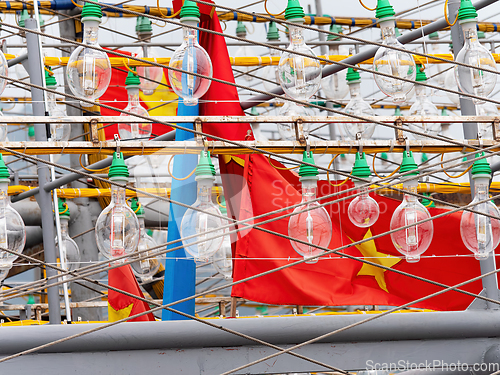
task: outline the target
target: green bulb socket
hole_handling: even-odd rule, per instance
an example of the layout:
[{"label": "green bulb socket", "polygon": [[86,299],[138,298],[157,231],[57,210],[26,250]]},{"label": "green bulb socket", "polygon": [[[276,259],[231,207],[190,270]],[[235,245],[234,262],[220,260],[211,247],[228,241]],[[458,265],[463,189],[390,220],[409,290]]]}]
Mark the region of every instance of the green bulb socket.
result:
[{"label": "green bulb socket", "polygon": [[69,206],[67,206],[66,199],[64,198],[58,198],[58,210],[60,219],[65,218],[69,219],[70,217],[70,213]]},{"label": "green bulb socket", "polygon": [[[315,179],[317,180],[318,171],[317,167],[301,164],[299,170],[300,181],[304,180]],[[303,151],[303,162],[311,164],[315,164],[312,152]]]},{"label": "green bulb socket", "polygon": [[103,16],[101,7],[99,5],[86,2],[83,7],[81,15],[81,21],[84,22],[90,20],[102,22],[102,17]]},{"label": "green bulb socket", "polygon": [[195,171],[196,178],[195,179],[197,180],[205,178],[209,177],[207,178],[213,179],[215,175],[215,168],[211,160],[209,151],[201,151],[199,161]]},{"label": "green bulb socket", "polygon": [[129,171],[127,166],[124,160],[123,153],[114,152],[113,157],[112,163],[108,173],[108,178],[112,181],[122,181],[127,182],[129,177]]},{"label": "green bulb socket", "polygon": [[10,173],[8,169],[5,164],[4,159],[3,161],[3,156],[0,152],[0,181],[6,181],[4,180],[10,181]]},{"label": "green bulb socket", "polygon": [[405,151],[403,154],[403,158],[402,163],[400,169],[400,173],[404,173],[413,171],[413,173],[410,173],[402,177],[402,179],[406,179],[419,174],[417,170],[418,167],[414,159],[412,151]]},{"label": "green bulb socket", "polygon": [[[484,159],[476,160],[473,164],[472,171],[471,169],[472,178],[477,178],[486,177],[491,178],[491,168],[486,158],[482,158]],[[485,155],[483,151],[482,153],[478,153],[474,156],[477,158]]]},{"label": "green bulb socket", "polygon": [[427,77],[423,67],[421,64],[417,64],[416,67],[417,68],[416,79],[414,79],[418,82],[425,82],[427,79]]},{"label": "green bulb socket", "polygon": [[393,19],[395,15],[395,13],[394,9],[388,0],[378,0],[377,4],[376,13],[376,18],[380,21],[384,20]]},{"label": "green bulb socket", "polygon": [[287,21],[296,22],[301,19],[304,19],[305,15],[304,11],[301,5],[300,4],[299,0],[288,0],[288,4],[286,9],[285,12],[285,18]]},{"label": "green bulb socket", "polygon": [[380,156],[383,161],[387,161],[388,159],[388,154],[384,152],[380,154]]},{"label": "green bulb socket", "polygon": [[[129,71],[125,81],[126,88],[139,88],[140,84],[140,80],[137,74],[138,73],[133,73]],[[131,69],[135,71],[135,68],[131,68]]]},{"label": "green bulb socket", "polygon": [[259,114],[256,107],[252,107],[251,111],[251,115],[254,116],[258,116]]},{"label": "green bulb socket", "polygon": [[477,34],[477,38],[480,39],[485,39],[486,37],[485,32],[483,31],[478,31]]},{"label": "green bulb socket", "polygon": [[348,68],[348,70],[346,74],[346,80],[348,84],[355,83],[359,83],[360,81],[360,75],[358,71],[352,68]]},{"label": "green bulb socket", "polygon": [[439,39],[439,35],[437,31],[435,32],[434,32],[428,35],[429,39],[434,40],[435,40]]},{"label": "green bulb socket", "polygon": [[223,215],[227,215],[227,203],[225,199],[224,195],[221,194],[220,197],[220,203],[219,207],[221,212]]},{"label": "green bulb socket", "polygon": [[143,207],[139,203],[139,202],[138,198],[135,197],[131,199],[131,208],[139,219],[139,217],[144,217],[145,215]]},{"label": "green bulb socket", "polygon": [[279,41],[280,39],[279,32],[276,24],[274,21],[270,21],[267,36],[267,40],[270,41]]},{"label": "green bulb socket", "polygon": [[396,107],[395,109],[394,116],[401,116],[401,109],[400,107]]},{"label": "green bulb socket", "polygon": [[[431,207],[432,208],[436,207],[435,202],[425,198],[423,198],[421,202],[422,205],[427,208]],[[427,196],[425,197],[430,197],[430,193],[422,193],[422,195]]]},{"label": "green bulb socket", "polygon": [[[329,31],[332,32],[334,32],[338,34],[342,34],[343,33],[343,29],[341,25],[333,24],[330,27]],[[340,41],[341,39],[341,37],[329,34],[327,37],[327,41]]]},{"label": "green bulb socket", "polygon": [[25,27],[25,20],[30,18],[29,14],[27,9],[23,9],[20,14],[19,21],[19,23],[18,21],[20,27]]},{"label": "green bulb socket", "polygon": [[421,158],[421,163],[424,163],[428,161],[428,157],[426,153],[422,153]]},{"label": "green bulb socket", "polygon": [[[52,75],[48,72],[50,71],[51,73],[52,71],[50,67],[46,67],[47,70],[45,70],[45,82],[47,87],[56,87],[57,85],[57,81],[53,73]],[[47,71],[48,69],[49,71]]]},{"label": "green bulb socket", "polygon": [[242,37],[245,38],[247,33],[245,26],[242,21],[238,21],[237,23],[236,34],[238,37]]},{"label": "green bulb socket", "polygon": [[352,176],[360,178],[367,179],[370,177],[371,173],[370,167],[369,167],[367,162],[365,153],[360,154],[359,152],[356,152],[355,161],[351,174]]},{"label": "green bulb socket", "polygon": [[139,16],[137,17],[136,26],[136,33],[140,34],[143,33],[152,33],[152,24],[149,18],[143,16]]},{"label": "green bulb socket", "polygon": [[477,20],[478,15],[475,8],[472,4],[470,0],[461,0],[460,9],[459,7],[458,17],[459,23],[464,23],[469,21],[470,20]]},{"label": "green bulb socket", "polygon": [[34,126],[29,126],[28,129],[28,137],[31,138],[35,137],[35,131]]},{"label": "green bulb socket", "polygon": [[197,18],[199,23],[200,15],[200,10],[199,12],[198,4],[190,0],[185,0],[183,5],[182,6],[180,14],[181,21],[181,23],[183,18],[187,18],[192,19]]}]

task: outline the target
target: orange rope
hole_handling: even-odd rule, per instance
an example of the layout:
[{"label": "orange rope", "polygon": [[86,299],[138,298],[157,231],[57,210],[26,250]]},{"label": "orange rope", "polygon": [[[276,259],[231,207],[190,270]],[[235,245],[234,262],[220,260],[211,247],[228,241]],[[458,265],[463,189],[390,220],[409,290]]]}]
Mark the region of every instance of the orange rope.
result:
[{"label": "orange rope", "polygon": [[339,155],[340,154],[338,154],[333,157],[328,166],[327,177],[327,179],[330,185],[334,187],[338,187],[341,186],[347,182],[350,178],[348,177],[340,183],[338,184],[334,184],[330,181],[329,172],[330,174],[329,170],[334,161]]},{"label": "orange rope", "polygon": [[453,23],[451,25],[448,19],[447,7],[448,1],[449,0],[446,0],[444,6],[444,17],[447,23],[450,27],[455,25],[458,19],[458,14],[457,12],[457,16]]},{"label": "orange rope", "polygon": [[73,0],[70,1],[77,7],[82,8],[84,7],[81,5],[80,5]]},{"label": "orange rope", "polygon": [[400,166],[398,166],[398,168],[387,176],[385,177],[378,175],[375,169],[375,162],[377,153],[376,152],[373,156],[372,168],[375,175],[380,178],[382,179],[391,177],[400,170]]},{"label": "orange rope", "polygon": [[289,171],[300,167],[300,165],[298,166],[287,168],[278,167],[272,164],[271,159],[269,154],[268,156],[268,161],[271,166],[278,170],[280,170]]},{"label": "orange rope", "polygon": [[378,8],[377,7],[373,8],[369,8],[361,1],[363,0],[359,0],[359,1],[362,6],[363,7],[368,10],[370,11],[374,11]]},{"label": "orange rope", "polygon": [[[471,164],[465,171],[455,176],[453,176],[449,174],[443,169],[444,174],[450,178],[459,178],[463,176],[471,170],[473,166],[473,164]],[[441,156],[441,168],[445,168],[443,166],[444,152]]]},{"label": "orange rope", "polygon": [[[160,2],[161,1],[157,0],[157,9],[160,14],[162,18],[173,18],[177,16],[181,12],[182,8],[178,11],[170,16],[164,14],[161,10],[160,6]],[[184,0],[182,1],[182,5],[184,4]]]},{"label": "orange rope", "polygon": [[110,167],[107,167],[99,169],[90,169],[83,166],[82,162],[82,158],[83,154],[81,154],[79,158],[79,162],[81,167],[86,171],[91,172],[100,172],[105,170],[109,168]]},{"label": "orange rope", "polygon": [[181,181],[186,180],[192,176],[195,172],[196,170],[196,166],[190,174],[183,178],[177,178],[174,176],[173,175],[171,171],[171,164],[173,157],[171,157],[167,165],[167,168],[168,172],[173,179],[176,180]]},{"label": "orange rope", "polygon": [[268,15],[276,17],[276,16],[280,16],[284,14],[286,11],[286,9],[281,12],[282,13],[274,14],[270,13],[267,8],[267,1],[269,0],[265,0],[264,5],[264,7]]}]

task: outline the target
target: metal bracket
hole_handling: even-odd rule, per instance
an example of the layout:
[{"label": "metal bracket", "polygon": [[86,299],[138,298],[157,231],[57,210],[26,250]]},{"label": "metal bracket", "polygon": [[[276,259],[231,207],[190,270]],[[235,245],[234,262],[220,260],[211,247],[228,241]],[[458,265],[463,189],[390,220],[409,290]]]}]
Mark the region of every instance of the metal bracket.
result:
[{"label": "metal bracket", "polygon": [[90,131],[91,139],[92,143],[96,144],[99,143],[98,130],[98,124],[97,119],[91,119],[90,124]]},{"label": "metal bracket", "polygon": [[303,120],[299,118],[299,119],[296,120],[295,124],[295,128],[296,140],[303,146],[307,146],[307,143],[306,138],[303,131]]},{"label": "metal bracket", "polygon": [[403,123],[400,117],[395,121],[394,125],[396,126],[395,131],[395,137],[398,142],[404,142],[405,140],[403,129]]},{"label": "metal bracket", "polygon": [[120,149],[121,145],[120,143],[120,139],[118,135],[119,134],[114,134],[114,140],[116,143],[116,152],[119,156],[120,154]]},{"label": "metal bracket", "polygon": [[[196,134],[196,142],[201,146],[205,146],[206,141],[206,137],[202,135],[198,134]],[[200,134],[202,131],[202,122],[200,118],[197,118],[194,123],[195,125],[195,131],[199,132]]]},{"label": "metal bracket", "polygon": [[499,141],[500,139],[500,120],[499,118],[495,118],[492,124],[493,138],[494,140]]}]

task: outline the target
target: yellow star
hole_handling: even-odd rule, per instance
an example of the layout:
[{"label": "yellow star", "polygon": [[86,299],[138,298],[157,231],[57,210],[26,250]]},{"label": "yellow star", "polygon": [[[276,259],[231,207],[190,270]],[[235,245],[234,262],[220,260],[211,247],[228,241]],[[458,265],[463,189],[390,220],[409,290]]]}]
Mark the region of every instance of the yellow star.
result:
[{"label": "yellow star", "polygon": [[108,302],[108,321],[111,322],[117,321],[125,318],[130,316],[131,311],[133,307],[133,303],[126,307],[122,309],[119,310],[115,310]]},{"label": "yellow star", "polygon": [[[363,257],[367,260],[380,265],[388,267],[392,267],[401,261],[401,258],[395,257],[379,252],[376,247],[374,240],[371,240],[354,246],[362,253]],[[385,280],[385,276],[384,274],[386,270],[375,266],[364,263],[357,276],[374,276],[380,288],[387,292],[388,292]],[[372,234],[369,228],[363,239],[371,238]],[[354,242],[351,238],[350,240]]]}]

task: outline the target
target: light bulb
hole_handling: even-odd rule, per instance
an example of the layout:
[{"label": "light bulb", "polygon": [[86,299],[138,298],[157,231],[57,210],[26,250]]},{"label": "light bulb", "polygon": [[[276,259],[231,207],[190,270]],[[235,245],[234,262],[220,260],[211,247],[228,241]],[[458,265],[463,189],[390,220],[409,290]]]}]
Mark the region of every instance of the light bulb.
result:
[{"label": "light bulb", "polygon": [[[139,77],[131,72],[129,72],[125,83],[128,96],[128,104],[124,110],[126,113],[122,112],[119,117],[134,117],[130,115],[136,114],[145,117],[149,117],[147,110],[142,107],[139,100],[139,83],[140,85]],[[118,123],[118,132],[121,140],[147,140],[150,138],[152,130],[152,124],[147,122],[143,123]]]},{"label": "light bulb", "polygon": [[[484,103],[476,105],[476,114],[479,116],[492,116],[499,117],[499,112],[495,104],[488,102],[484,102]],[[478,135],[483,139],[493,139],[493,132],[491,123],[478,123]]]},{"label": "light bulb", "polygon": [[[197,201],[185,213],[182,219],[181,226],[181,238],[186,251],[197,260],[206,261],[221,247],[224,237],[224,230],[220,229],[223,225],[219,208],[212,202],[212,189],[214,180],[215,170],[210,160],[210,152],[202,151],[196,171],[197,191]],[[187,239],[186,237],[194,237]],[[205,232],[210,231],[210,233]]]},{"label": "light bulb", "polygon": [[[149,18],[142,16],[138,16],[136,24],[136,33],[139,39],[144,44],[135,51],[135,57],[142,58],[154,58],[158,57],[157,53],[154,50],[148,43],[151,43],[152,31],[152,26],[151,21]],[[137,72],[140,78],[140,88],[145,95],[152,95],[160,83],[163,77],[163,70],[161,67],[153,66],[137,66]]]},{"label": "light bulb", "polygon": [[[242,45],[236,50],[234,57],[252,57],[257,55],[252,49],[252,48],[246,45]],[[246,39],[247,33],[246,28],[242,21],[238,21],[237,24],[236,33],[237,37]],[[250,67],[238,67],[238,70],[247,73],[253,68]],[[243,77],[247,83],[252,81],[253,77],[247,74],[244,74]]]},{"label": "light bulb", "polygon": [[[394,78],[374,74],[374,79],[380,90],[385,94],[391,97],[395,103],[404,103],[407,95],[413,87],[413,83],[396,79],[403,78],[414,81],[416,74],[415,62],[412,56],[409,52],[404,52],[384,47],[380,47],[375,54],[373,64],[373,69],[377,72],[385,73],[396,78]],[[405,47],[397,40],[395,32],[394,18],[388,19],[380,19],[380,26],[384,45],[405,49]]]},{"label": "light bulb", "polygon": [[[2,142],[6,141],[8,132],[7,125],[6,123],[0,123],[0,142]],[[0,111],[0,117],[4,117],[3,112]]]},{"label": "light bulb", "polygon": [[143,210],[141,214],[138,213],[138,217],[140,228],[140,236],[137,251],[142,252],[138,255],[140,259],[132,263],[131,264],[132,270],[136,276],[140,277],[143,282],[146,282],[152,280],[153,276],[157,273],[160,267],[160,263],[158,256],[154,256],[155,250],[147,251],[146,250],[156,247],[157,245],[153,238],[148,235],[146,230],[144,220],[145,222]]},{"label": "light bulb", "polygon": [[0,282],[1,282],[5,279],[6,279],[10,270],[11,269],[0,269]]},{"label": "light bulb", "polygon": [[[481,260],[488,258],[489,256],[500,243],[500,220],[491,218],[481,214],[487,214],[500,219],[500,213],[497,207],[490,200],[473,206],[470,208],[480,214],[467,211],[463,211],[460,224],[460,232],[462,240],[466,247],[474,254],[476,259]],[[472,205],[482,200],[488,199],[489,190],[490,176],[486,174],[478,175],[473,174],[475,193]]]},{"label": "light bulb", "polygon": [[[51,137],[52,141],[68,141],[70,137],[71,129],[71,125],[67,123],[55,123],[50,125],[50,129]],[[58,105],[56,99],[55,94],[51,92],[47,91],[46,94],[47,111],[50,116],[60,118],[66,118],[67,116],[66,112],[63,105]],[[56,79],[53,74],[49,73],[52,71],[50,67],[47,67],[45,71],[45,81],[47,88],[55,91],[57,88],[57,83]],[[60,155],[54,155],[54,159],[59,159]]]},{"label": "light bulb", "polygon": [[[209,77],[213,77],[213,71],[211,59],[205,49],[199,45],[198,40],[197,30],[186,27],[183,27],[183,41],[180,47],[174,53],[168,66],[179,69],[187,72],[200,74]],[[198,101],[208,90],[212,80],[205,78],[201,78],[187,73],[183,73],[170,69],[168,70],[169,80],[172,88],[177,95],[183,99],[185,105],[196,105]],[[181,10],[181,23],[193,26],[197,26],[200,17],[184,17]],[[195,5],[197,10],[197,3]]]},{"label": "light bulb", "polygon": [[[349,87],[351,99],[343,111],[348,115],[365,116],[373,116],[375,115],[374,111],[368,103],[363,98],[360,92],[360,77],[359,73],[351,68],[349,68],[347,74],[347,79]],[[342,126],[346,137],[353,140],[357,139],[358,133],[362,139],[370,139],[374,132],[376,124],[368,122],[361,122],[359,123],[344,123]]]},{"label": "light bulb", "polygon": [[[496,84],[497,78],[496,74],[481,69],[497,70],[495,61],[491,53],[483,46],[478,42],[477,33],[477,24],[476,19],[467,19],[460,23],[464,34],[464,45],[456,57],[454,61],[478,67],[476,68],[471,68],[455,65],[454,72],[456,81],[461,92],[482,97],[487,97],[493,90]],[[476,99],[472,99],[476,103],[482,103],[484,100]]]},{"label": "light bulb", "polygon": [[[432,240],[434,230],[432,221],[428,221],[424,223],[417,224],[417,222],[430,218],[431,216],[427,209],[418,200],[414,195],[404,194],[403,201],[393,213],[390,223],[390,231],[409,225],[412,225],[408,228],[391,233],[391,239],[397,251],[404,255],[408,263],[418,262],[420,259],[420,255],[426,251],[430,245]],[[417,192],[418,181],[415,179],[403,181],[403,188],[408,191],[413,193]]]},{"label": "light bulb", "polygon": [[280,59],[278,68],[279,74],[279,82],[286,95],[296,100],[306,101],[316,93],[320,87],[322,74],[321,66],[318,60],[294,54],[297,52],[308,55],[316,58],[316,54],[304,43],[303,28],[293,25],[289,25],[290,33],[290,44],[286,52],[283,52]]},{"label": "light bulb", "polygon": [[[301,205],[295,208],[289,220],[288,229],[288,234],[291,238],[303,241],[309,244],[300,243],[290,239],[291,245],[296,252],[305,258],[322,254],[325,251],[314,246],[327,247],[330,243],[332,236],[332,225],[330,217],[324,207],[319,206],[319,202],[310,202],[316,198],[317,188],[317,169],[313,167],[305,165],[301,165],[299,172],[302,189],[302,198]],[[314,161],[310,153],[304,152],[303,161],[314,165]],[[316,263],[318,258],[305,262],[308,263]],[[308,211],[299,212],[308,209]]]},{"label": "light bulb", "polygon": [[[75,96],[94,102],[105,93],[108,87],[110,82],[112,71],[110,61],[107,54],[101,51],[89,48],[85,46],[78,46],[72,53],[68,61],[67,68],[67,79],[69,88]],[[82,12],[82,20],[84,27],[83,44],[94,47],[100,47],[98,43],[98,32],[102,14],[100,6],[93,4],[85,3]],[[92,107],[92,103],[81,102],[82,107]]]},{"label": "light bulb", "polygon": [[[68,228],[69,216],[60,215],[60,222],[62,243],[61,252],[59,249],[58,237],[55,238],[55,241],[57,253],[64,257],[65,260],[66,270],[73,271],[79,268],[81,259],[80,251],[75,241],[69,236],[68,232]],[[60,261],[61,266],[63,262]]]},{"label": "light bulb", "polygon": [[[455,78],[455,74],[453,68],[445,73],[445,80],[444,87],[447,89],[457,92],[458,90],[457,82]],[[460,107],[460,99],[459,95],[454,93],[449,92],[445,92],[448,98],[455,106]]]},{"label": "light bulb", "polygon": [[[364,228],[369,227],[375,223],[378,219],[380,212],[379,205],[373,198],[369,196],[368,187],[361,187],[358,192],[363,193],[353,199],[350,203],[348,207],[348,216],[350,220],[355,226]],[[366,184],[363,182],[355,181],[355,186],[358,184]]]},{"label": "light bulb", "polygon": [[[419,116],[423,117],[430,116],[439,116],[440,114],[436,106],[431,102],[426,94],[426,87],[418,84],[415,86],[416,96],[416,102],[410,107],[409,116]],[[409,123],[408,125],[410,130],[421,132],[435,137],[441,131],[441,123],[431,123],[423,122],[421,123]],[[418,140],[426,140],[427,136],[412,133],[413,137]]]},{"label": "light bulb", "polygon": [[8,192],[9,179],[10,175],[0,154],[0,247],[16,252],[14,254],[1,250],[0,251],[0,271],[5,270],[9,270],[12,266],[13,262],[23,250],[25,245],[26,239],[25,225],[20,215],[15,209],[11,207]]},{"label": "light bulb", "polygon": [[[346,70],[344,69],[340,71],[322,79],[321,85],[325,94],[328,99],[333,100],[341,100],[348,94],[349,88],[346,82]],[[340,45],[329,45],[329,55],[340,55]],[[339,25],[333,24],[329,27],[331,32],[342,33],[342,27]],[[340,37],[329,34],[327,38],[328,41],[339,41],[342,39]]]},{"label": "light bulb", "polygon": [[[438,87],[443,87],[445,84],[445,76],[446,76],[445,72],[452,66],[449,64],[439,64],[429,64],[428,68],[429,74],[429,79],[431,79],[432,84]],[[436,43],[432,43],[430,48],[431,48],[433,54],[437,54],[444,53],[441,50],[441,45]],[[430,40],[438,41],[440,37],[437,31],[432,33],[428,36]],[[433,94],[435,94],[440,90],[433,90]]]},{"label": "light bulb", "polygon": [[[117,257],[125,255],[129,255],[136,250],[139,240],[140,230],[139,223],[135,214],[131,208],[126,204],[125,189],[114,185],[111,185],[111,203],[102,211],[97,220],[95,230],[95,235],[98,248],[102,255],[108,259],[112,260]],[[112,165],[109,171],[109,180],[121,184],[126,184],[128,181],[128,170],[123,160],[123,154],[114,153]],[[124,258],[118,261],[124,263]]]},{"label": "light bulb", "polygon": [[226,234],[222,243],[221,247],[217,250],[213,256],[213,263],[214,267],[224,278],[224,279],[228,280],[232,278],[232,253],[230,235]]},{"label": "light bulb", "polygon": [[[301,106],[293,102],[286,101],[279,111],[280,116],[308,117],[314,116],[314,113],[310,107],[305,106]],[[295,127],[294,123],[278,123],[278,131],[282,140],[296,140],[296,136]],[[303,123],[302,125],[304,134],[307,138],[310,130],[310,123]]]},{"label": "light bulb", "polygon": [[[275,89],[279,86],[279,70],[277,65],[269,65],[265,67],[264,66],[262,75],[265,80],[263,80],[263,86],[266,91],[271,91]],[[280,56],[280,52],[276,49],[270,48],[269,53],[271,57],[276,57]]]}]

